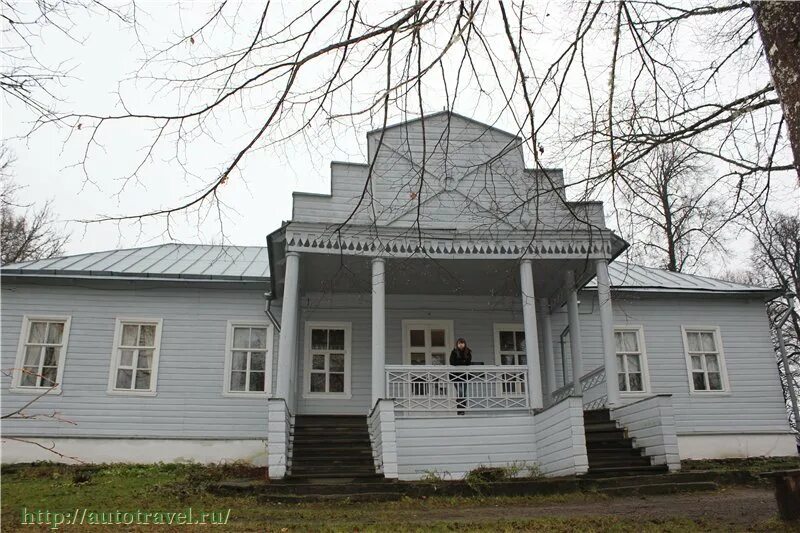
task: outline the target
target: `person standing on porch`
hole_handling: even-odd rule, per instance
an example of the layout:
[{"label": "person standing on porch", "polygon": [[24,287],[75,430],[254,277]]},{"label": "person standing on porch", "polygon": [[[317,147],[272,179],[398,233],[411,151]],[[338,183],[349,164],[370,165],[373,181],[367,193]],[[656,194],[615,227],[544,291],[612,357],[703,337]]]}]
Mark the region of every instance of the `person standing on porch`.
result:
[{"label": "person standing on porch", "polygon": [[[472,353],[464,338],[459,338],[456,343],[455,347],[450,354],[449,362],[451,366],[467,366],[471,365],[472,359]],[[467,404],[466,393],[467,385],[465,373],[452,373],[451,378],[455,385],[457,394],[457,403],[458,415],[465,415],[464,410]]]}]

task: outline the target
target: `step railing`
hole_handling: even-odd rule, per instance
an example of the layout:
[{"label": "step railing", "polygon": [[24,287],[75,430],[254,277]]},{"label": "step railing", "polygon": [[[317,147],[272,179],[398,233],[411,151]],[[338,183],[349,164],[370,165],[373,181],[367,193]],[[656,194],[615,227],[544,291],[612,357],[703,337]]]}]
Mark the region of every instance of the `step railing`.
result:
[{"label": "step railing", "polygon": [[[600,409],[605,407],[607,403],[606,373],[604,366],[600,366],[591,371],[580,378],[580,383],[583,400],[583,406],[584,410]],[[551,401],[550,405],[556,404],[573,395],[573,382],[569,382],[552,393],[550,397]]]},{"label": "step railing", "polygon": [[395,410],[399,412],[451,412],[456,411],[481,412],[529,409],[528,380],[527,366],[475,366],[469,367],[405,365],[386,365],[386,389],[387,397],[395,400]]}]

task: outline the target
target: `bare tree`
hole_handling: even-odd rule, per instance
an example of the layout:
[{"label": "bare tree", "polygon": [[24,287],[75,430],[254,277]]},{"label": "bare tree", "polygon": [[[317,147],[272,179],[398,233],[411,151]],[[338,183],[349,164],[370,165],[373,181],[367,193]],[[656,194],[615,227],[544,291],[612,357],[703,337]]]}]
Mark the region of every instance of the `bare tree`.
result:
[{"label": "bare tree", "polygon": [[[46,201],[42,207],[36,208],[18,202],[16,194],[21,188],[13,179],[11,169],[13,158],[6,147],[0,147],[0,265],[35,259],[53,257],[62,253],[68,238],[56,224],[52,210],[50,201]],[[17,214],[20,209],[23,214]]]},{"label": "bare tree", "polygon": [[616,202],[623,218],[622,226],[626,232],[639,234],[640,238],[635,240],[633,256],[645,263],[649,263],[676,272],[693,269],[707,261],[712,252],[724,253],[722,234],[727,218],[723,203],[707,180],[708,169],[703,166],[701,158],[689,147],[671,144],[661,146],[638,164],[620,172],[619,185],[615,192],[618,197]]}]

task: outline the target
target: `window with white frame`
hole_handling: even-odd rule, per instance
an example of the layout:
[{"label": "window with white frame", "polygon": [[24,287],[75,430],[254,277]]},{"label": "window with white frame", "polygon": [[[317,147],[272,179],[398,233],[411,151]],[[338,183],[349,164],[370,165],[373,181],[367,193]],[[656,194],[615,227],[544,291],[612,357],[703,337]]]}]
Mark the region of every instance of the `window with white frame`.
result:
[{"label": "window with white frame", "polygon": [[495,324],[494,331],[495,353],[495,360],[497,365],[526,365],[527,363],[524,326],[520,324]]},{"label": "window with white frame", "polygon": [[24,316],[12,385],[12,389],[23,390],[60,389],[71,319],[70,317],[48,317]]},{"label": "window with white frame", "polygon": [[160,341],[162,321],[159,319],[117,318],[109,387],[109,392],[148,393],[154,394],[156,390],[158,362],[160,349]]},{"label": "window with white frame", "polygon": [[305,396],[343,397],[350,398],[350,342],[351,328],[350,323],[306,323],[305,390]]},{"label": "window with white frame", "polygon": [[649,387],[649,379],[647,373],[647,363],[642,329],[638,327],[617,327],[614,332],[616,353],[618,382],[620,393],[642,393],[647,391]]},{"label": "window with white frame", "polygon": [[242,394],[267,394],[271,391],[272,369],[272,362],[273,330],[271,325],[266,323],[248,323],[228,322],[225,381],[225,392],[233,395]]},{"label": "window with white frame", "polygon": [[454,345],[453,334],[453,322],[446,320],[403,320],[403,354],[404,364],[419,365],[448,365],[448,357]]},{"label": "window with white frame", "polygon": [[689,377],[690,388],[692,392],[722,392],[728,389],[724,358],[718,328],[714,327],[691,328],[683,327],[683,333]]}]

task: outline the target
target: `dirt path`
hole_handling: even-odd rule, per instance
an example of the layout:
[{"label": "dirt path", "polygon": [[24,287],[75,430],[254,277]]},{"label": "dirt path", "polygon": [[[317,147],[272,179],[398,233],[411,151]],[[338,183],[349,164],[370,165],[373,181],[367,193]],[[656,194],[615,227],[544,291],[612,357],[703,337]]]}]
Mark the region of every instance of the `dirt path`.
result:
[{"label": "dirt path", "polygon": [[537,504],[523,504],[516,506],[471,507],[456,509],[432,509],[421,512],[410,512],[414,520],[435,520],[481,522],[501,519],[512,520],[549,516],[553,517],[602,516],[611,515],[636,519],[651,519],[684,518],[714,523],[722,527],[728,526],[733,529],[742,529],[760,524],[777,515],[777,508],[772,490],[761,488],[731,488],[718,491],[673,495],[638,497],[616,497],[598,501]]}]

